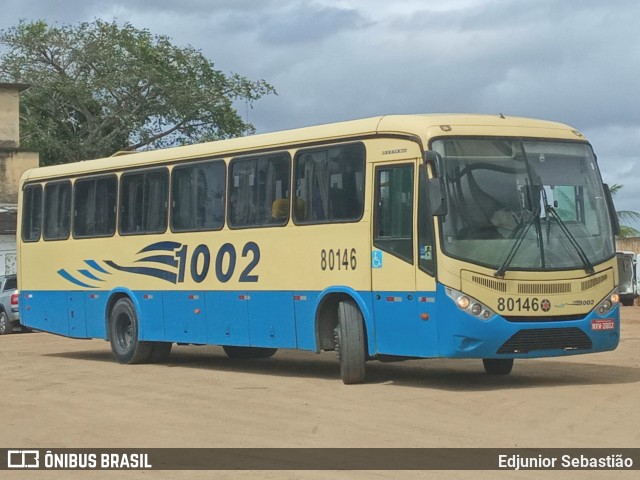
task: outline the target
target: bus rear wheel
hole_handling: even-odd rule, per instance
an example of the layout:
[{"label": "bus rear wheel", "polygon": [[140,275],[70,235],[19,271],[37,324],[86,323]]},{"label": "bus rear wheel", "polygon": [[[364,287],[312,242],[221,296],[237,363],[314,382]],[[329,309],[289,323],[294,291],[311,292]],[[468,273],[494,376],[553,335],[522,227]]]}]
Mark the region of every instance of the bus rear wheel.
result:
[{"label": "bus rear wheel", "polygon": [[483,359],[484,368],[487,374],[492,375],[508,375],[512,371],[514,360],[512,359]]},{"label": "bus rear wheel", "polygon": [[228,357],[232,359],[240,359],[263,358],[268,358],[272,356],[277,352],[277,348],[254,347],[234,346],[223,346],[223,350]]},{"label": "bus rear wheel", "polygon": [[365,379],[366,347],[365,342],[365,334],[362,314],[356,304],[352,300],[341,301],[338,305],[338,322],[335,332],[335,346],[340,364],[341,377],[344,384],[354,384],[363,383]]},{"label": "bus rear wheel", "polygon": [[134,306],[129,298],[121,298],[115,304],[110,314],[109,329],[109,334],[112,352],[119,363],[126,364],[130,364],[143,363],[149,360],[152,352],[152,342],[139,341],[139,325],[136,312]]}]

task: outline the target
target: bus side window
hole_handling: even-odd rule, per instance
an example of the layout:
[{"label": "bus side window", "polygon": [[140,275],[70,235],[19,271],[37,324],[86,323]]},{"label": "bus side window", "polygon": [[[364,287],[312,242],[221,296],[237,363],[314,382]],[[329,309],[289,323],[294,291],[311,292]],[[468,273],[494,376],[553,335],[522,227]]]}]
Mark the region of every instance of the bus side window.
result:
[{"label": "bus side window", "polygon": [[121,180],[121,190],[120,209],[121,213],[120,224],[120,233],[125,234],[160,233],[166,231],[167,223],[168,199],[168,169],[163,169],[123,174]]},{"label": "bus side window", "polygon": [[58,240],[67,239],[70,234],[71,204],[71,184],[69,181],[48,183],[45,187],[44,194],[44,225],[43,236],[45,240]]},{"label": "bus side window", "polygon": [[172,188],[171,227],[173,231],[220,230],[224,224],[224,212],[226,192],[226,166],[224,160],[214,160],[177,166],[172,170]]},{"label": "bus side window", "polygon": [[22,237],[24,241],[29,242],[39,241],[40,237],[42,218],[42,186],[38,185],[31,185],[24,188],[23,196],[22,227]]},{"label": "bus side window", "polygon": [[228,209],[228,222],[230,227],[240,228],[266,226],[280,226],[288,223],[289,211],[290,185],[290,155],[281,153],[267,156],[232,159],[229,168],[229,181],[228,190],[230,195]]},{"label": "bus side window", "polygon": [[392,254],[408,262],[413,263],[413,178],[414,168],[412,164],[376,168],[374,235],[374,246]]},{"label": "bus side window", "polygon": [[309,224],[357,221],[363,216],[364,196],[364,166],[365,152],[362,144],[352,144],[318,149],[304,150],[298,153],[295,160],[295,177],[294,182],[296,195],[296,203],[294,207],[294,220],[298,223]]},{"label": "bus side window", "polygon": [[74,187],[74,220],[73,229],[74,237],[80,238],[112,236],[115,232],[116,217],[117,179],[115,175],[109,177],[81,179],[76,181]]}]

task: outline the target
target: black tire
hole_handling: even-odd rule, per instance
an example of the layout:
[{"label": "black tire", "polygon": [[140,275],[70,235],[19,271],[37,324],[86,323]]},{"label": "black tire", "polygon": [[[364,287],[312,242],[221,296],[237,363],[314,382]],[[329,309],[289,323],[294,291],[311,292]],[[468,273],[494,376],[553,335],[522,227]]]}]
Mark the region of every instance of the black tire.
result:
[{"label": "black tire", "polygon": [[232,359],[240,359],[263,358],[268,358],[272,356],[277,352],[277,348],[254,347],[234,346],[223,346],[223,350],[228,357]]},{"label": "black tire", "polygon": [[335,332],[335,346],[340,364],[341,377],[344,384],[354,384],[363,383],[365,379],[366,347],[364,325],[362,314],[356,304],[350,300],[342,301],[338,304],[338,322]]},{"label": "black tire", "polygon": [[511,373],[513,367],[514,361],[513,359],[483,359],[483,363],[484,367],[486,373],[490,375],[507,375]]},{"label": "black tire", "polygon": [[0,335],[7,335],[12,333],[13,331],[13,325],[5,311],[0,311]]},{"label": "black tire", "polygon": [[634,304],[634,299],[626,299],[621,298],[620,301],[620,303],[624,306],[633,306]]},{"label": "black tire", "polygon": [[110,314],[109,329],[109,334],[112,352],[119,363],[126,364],[131,364],[144,363],[148,361],[152,352],[152,342],[139,341],[138,337],[139,329],[137,315],[134,306],[129,298],[121,298],[115,304]]},{"label": "black tire", "polygon": [[173,345],[171,342],[148,342],[151,343],[151,352],[149,358],[149,363],[163,363],[167,361]]}]

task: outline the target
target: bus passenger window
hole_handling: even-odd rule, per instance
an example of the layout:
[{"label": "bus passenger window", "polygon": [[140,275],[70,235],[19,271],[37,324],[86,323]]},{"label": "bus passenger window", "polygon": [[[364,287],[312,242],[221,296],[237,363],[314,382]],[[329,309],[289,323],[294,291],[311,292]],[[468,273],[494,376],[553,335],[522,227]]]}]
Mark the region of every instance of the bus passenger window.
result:
[{"label": "bus passenger window", "polygon": [[22,225],[22,236],[23,240],[29,242],[38,241],[40,238],[42,218],[42,187],[39,185],[31,185],[24,188],[23,196]]},{"label": "bus passenger window", "polygon": [[282,226],[288,222],[289,212],[290,186],[290,158],[288,154],[278,154],[266,156],[235,159],[230,163],[229,172],[229,192],[228,221],[230,227]]},{"label": "bus passenger window", "polygon": [[159,233],[165,232],[167,226],[168,194],[168,169],[122,174],[121,183],[120,208],[121,215],[120,220],[120,234],[128,234]]},{"label": "bus passenger window", "polygon": [[67,239],[70,234],[71,204],[71,184],[69,181],[49,183],[45,186],[44,195],[44,227],[43,236],[45,240],[54,240]]},{"label": "bus passenger window", "polygon": [[226,167],[223,160],[217,160],[177,166],[172,170],[172,190],[171,227],[173,231],[219,230],[224,226],[224,214],[226,191]]},{"label": "bus passenger window", "polygon": [[295,164],[295,179],[296,205],[294,209],[294,218],[297,223],[303,224],[356,221],[362,217],[364,201],[364,147],[360,144],[301,151],[296,157]]},{"label": "bus passenger window", "polygon": [[376,170],[376,183],[375,187],[376,203],[374,215],[374,246],[390,253],[413,264],[413,165],[407,164],[390,167],[381,167]]},{"label": "bus passenger window", "polygon": [[74,187],[74,202],[75,209],[73,230],[74,236],[79,238],[112,236],[115,232],[116,217],[117,180],[115,176],[76,180]]}]

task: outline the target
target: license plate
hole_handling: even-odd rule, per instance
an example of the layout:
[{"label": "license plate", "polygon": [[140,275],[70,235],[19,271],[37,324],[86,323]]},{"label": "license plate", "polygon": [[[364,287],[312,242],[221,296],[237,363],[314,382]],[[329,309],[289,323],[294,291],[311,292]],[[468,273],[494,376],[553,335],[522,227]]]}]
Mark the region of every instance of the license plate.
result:
[{"label": "license plate", "polygon": [[591,325],[591,329],[595,331],[610,330],[615,329],[615,323],[614,319],[599,319],[597,320],[592,320]]}]

